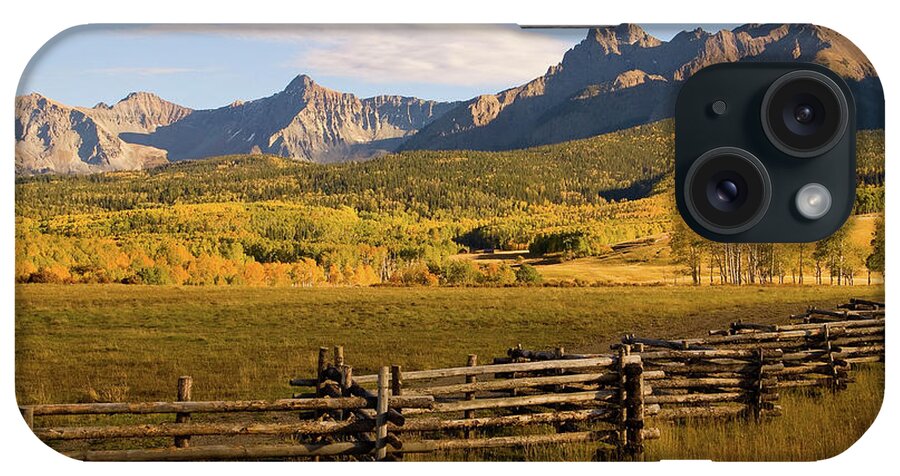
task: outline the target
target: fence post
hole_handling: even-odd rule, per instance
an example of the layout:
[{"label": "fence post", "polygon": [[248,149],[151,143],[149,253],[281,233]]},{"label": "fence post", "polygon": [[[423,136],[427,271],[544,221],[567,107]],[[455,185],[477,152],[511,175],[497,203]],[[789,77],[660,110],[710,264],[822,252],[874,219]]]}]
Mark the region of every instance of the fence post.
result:
[{"label": "fence post", "polygon": [[378,372],[377,385],[376,420],[375,459],[380,461],[386,459],[387,453],[387,416],[389,408],[389,390],[390,386],[389,377],[389,367],[381,367]]},{"label": "fence post", "polygon": [[343,397],[347,397],[351,396],[350,389],[352,385],[352,366],[346,365],[342,365],[340,368],[340,383],[341,393]]},{"label": "fence post", "polygon": [[618,435],[617,447],[621,457],[623,456],[628,443],[627,420],[628,415],[627,404],[628,395],[627,386],[627,378],[625,368],[625,357],[630,354],[630,345],[624,344],[619,347],[618,352],[617,368],[618,376],[618,399],[619,411],[617,417]]},{"label": "fence post", "polygon": [[[339,384],[341,391],[341,397],[350,397],[351,395],[350,388],[353,382],[352,377],[352,367],[347,365],[342,365],[339,367],[340,375],[340,380]],[[345,410],[339,410],[335,412],[338,420],[344,420],[346,415]]]},{"label": "fence post", "polygon": [[[325,396],[324,387],[325,383],[325,379],[324,375],[327,368],[327,363],[328,347],[320,346],[317,357],[316,376],[316,382],[315,394],[317,398],[321,398]],[[320,419],[326,412],[317,409],[314,413],[316,419]],[[312,461],[320,461],[320,456],[315,456]],[[316,438],[315,441],[317,441],[321,438]]]},{"label": "fence post", "polygon": [[[477,365],[477,354],[469,354],[467,358],[467,367],[473,367]],[[475,417],[475,410],[468,410],[464,412],[464,419],[471,419]],[[477,383],[477,377],[473,375],[467,375],[465,379],[467,384]],[[465,392],[465,400],[470,401],[475,399],[475,392]],[[470,438],[471,433],[469,429],[464,429],[464,435],[466,439]]]},{"label": "fence post", "polygon": [[[561,346],[555,349],[554,356],[557,359],[563,359],[565,355],[565,348]],[[555,385],[553,388],[554,392],[560,392],[564,389],[562,385]],[[565,369],[560,369],[555,373],[558,375],[563,375],[566,373]],[[559,425],[557,425],[557,430],[559,430]]]},{"label": "fence post", "polygon": [[[191,401],[192,387],[192,376],[182,376],[178,378],[177,391],[177,401],[182,402]],[[185,448],[189,447],[190,436],[183,436],[181,437],[175,437],[174,442],[176,448]],[[191,413],[176,413],[176,423],[190,423],[191,419]]]},{"label": "fence post", "polygon": [[333,356],[334,360],[333,365],[334,363],[335,368],[340,368],[344,363],[344,347],[340,345],[335,345],[333,351]]},{"label": "fence post", "polygon": [[831,374],[831,389],[833,392],[843,388],[843,383],[840,378],[840,374],[836,366],[832,348],[830,328],[829,324],[825,323],[823,326],[823,346],[826,353]]},{"label": "fence post", "polygon": [[[344,349],[342,345],[335,345],[333,348],[333,364],[334,368],[338,370],[341,375],[343,381],[343,371],[345,359],[344,358]],[[338,420],[343,420],[346,413],[340,410],[334,413],[336,414]],[[343,393],[343,382],[339,382],[342,390],[342,396],[349,396],[349,393]]]},{"label": "fence post", "polygon": [[628,456],[634,459],[641,459],[644,451],[643,439],[644,417],[644,396],[643,367],[642,361],[638,360],[638,362],[629,364],[625,367],[627,400],[627,418],[626,422],[627,432],[627,439],[626,448]]},{"label": "fence post", "polygon": [[757,359],[758,363],[757,374],[757,379],[755,387],[755,397],[753,400],[753,408],[754,416],[757,420],[762,416],[764,403],[763,400],[763,395],[765,390],[764,385],[764,380],[765,376],[763,371],[765,364],[764,351],[761,347],[757,351]]},{"label": "fence post", "polygon": [[[390,370],[391,374],[391,396],[398,396],[402,395],[402,367],[399,365],[392,365]],[[398,460],[403,460],[403,453],[397,453],[393,456]],[[402,410],[398,409],[396,410],[402,414]]]},{"label": "fence post", "polygon": [[402,385],[403,380],[402,373],[402,369],[401,365],[391,365],[391,390],[393,396],[398,396],[402,395]]},{"label": "fence post", "polygon": [[[519,388],[514,388],[510,390],[510,396],[514,397],[519,395]],[[506,378],[514,379],[518,376],[516,372],[512,371],[514,372],[510,372]],[[515,346],[517,350],[520,351],[524,349],[523,344],[519,343]],[[523,360],[527,361],[531,359],[523,359],[519,358],[522,360],[514,359],[510,362],[519,362]]]},{"label": "fence post", "polygon": [[[324,383],[325,381],[324,374],[327,367],[327,355],[328,349],[325,347],[320,347],[319,349],[317,361],[317,376],[316,397],[320,398],[324,396]],[[317,412],[317,416],[321,414],[321,412]]]}]

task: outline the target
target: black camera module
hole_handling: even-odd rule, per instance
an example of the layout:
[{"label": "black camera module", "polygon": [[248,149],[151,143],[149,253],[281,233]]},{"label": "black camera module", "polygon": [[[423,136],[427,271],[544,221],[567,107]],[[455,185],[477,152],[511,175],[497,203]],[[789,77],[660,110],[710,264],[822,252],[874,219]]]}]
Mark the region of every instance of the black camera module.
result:
[{"label": "black camera module", "polygon": [[684,202],[693,218],[704,227],[715,233],[726,235],[739,233],[753,227],[766,214],[771,198],[771,184],[767,171],[761,162],[750,153],[742,149],[731,147],[720,147],[706,152],[696,160],[686,174],[684,192]]},{"label": "black camera module", "polygon": [[783,75],[773,82],[766,92],[762,102],[761,120],[765,134],[778,149],[787,154],[795,157],[806,158],[818,156],[830,150],[843,136],[848,124],[849,110],[846,98],[838,85],[830,78],[819,72],[807,70],[797,70]]},{"label": "black camera module", "polygon": [[711,65],[695,73],[681,86],[675,108],[675,194],[676,206],[686,225],[703,238],[726,243],[804,242],[819,240],[834,233],[852,213],[855,203],[857,110],[852,88],[840,75],[819,64],[780,62],[738,62]]}]

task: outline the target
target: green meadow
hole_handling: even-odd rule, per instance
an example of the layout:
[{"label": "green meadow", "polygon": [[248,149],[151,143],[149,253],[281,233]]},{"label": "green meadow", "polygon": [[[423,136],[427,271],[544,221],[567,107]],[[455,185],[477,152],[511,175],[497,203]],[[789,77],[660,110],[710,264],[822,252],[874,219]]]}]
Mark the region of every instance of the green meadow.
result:
[{"label": "green meadow", "polygon": [[[789,314],[803,311],[807,305],[832,306],[853,297],[883,299],[882,286],[746,286],[742,287],[626,286],[587,288],[529,287],[494,288],[392,287],[300,289],[279,288],[106,285],[18,285],[16,289],[16,392],[20,403],[172,400],[178,375],[194,376],[194,399],[273,399],[291,396],[290,378],[312,376],[318,346],[345,345],[346,359],[358,374],[372,373],[378,366],[398,363],[411,370],[464,364],[468,352],[486,359],[504,355],[507,348],[520,343],[529,348],[550,348],[561,345],[572,351],[604,351],[625,332],[656,337],[696,336],[740,318],[758,322],[785,322]],[[662,431],[661,440],[647,441],[647,459],[703,458],[724,459],[822,459],[842,451],[865,431],[880,407],[883,384],[883,367],[859,371],[847,390],[834,394],[828,391],[789,392],[782,395],[783,416],[762,422],[734,420],[655,423]],[[549,448],[526,448],[524,458],[543,460],[592,459],[593,448],[584,444]],[[431,455],[451,459],[522,459],[522,452],[501,452]]]}]

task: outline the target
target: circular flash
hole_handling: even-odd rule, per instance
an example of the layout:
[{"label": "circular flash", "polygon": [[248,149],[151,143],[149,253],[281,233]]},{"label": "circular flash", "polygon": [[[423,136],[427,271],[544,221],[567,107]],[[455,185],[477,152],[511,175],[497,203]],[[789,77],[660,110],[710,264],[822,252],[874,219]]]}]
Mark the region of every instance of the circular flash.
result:
[{"label": "circular flash", "polygon": [[827,214],[831,207],[832,199],[830,192],[825,186],[817,183],[811,183],[802,187],[796,194],[795,203],[798,212],[804,217],[811,220],[819,219]]}]

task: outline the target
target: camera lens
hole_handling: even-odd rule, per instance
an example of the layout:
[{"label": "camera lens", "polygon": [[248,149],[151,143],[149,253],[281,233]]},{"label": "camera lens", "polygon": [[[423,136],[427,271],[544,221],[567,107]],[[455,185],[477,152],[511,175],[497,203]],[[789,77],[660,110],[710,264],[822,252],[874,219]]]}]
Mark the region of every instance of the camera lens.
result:
[{"label": "camera lens", "polygon": [[780,150],[792,156],[804,158],[820,155],[831,149],[842,137],[847,127],[849,111],[847,99],[838,85],[831,79],[823,74],[814,71],[802,70],[789,73],[777,79],[768,89],[763,99],[761,118],[764,131],[772,143]]},{"label": "camera lens", "polygon": [[684,193],[686,207],[692,216],[700,225],[718,234],[733,234],[742,232],[755,225],[765,215],[771,196],[771,184],[765,168],[757,158],[745,150],[731,147],[723,147],[708,151],[699,157],[692,165],[686,174]]},{"label": "camera lens", "polygon": [[708,194],[707,192],[709,202],[717,209],[724,211],[731,211],[739,205],[746,194],[746,186],[741,177],[729,172],[724,172],[718,174],[709,181]]},{"label": "camera lens", "polygon": [[716,189],[717,197],[720,201],[728,203],[732,202],[736,199],[738,195],[738,191],[737,186],[733,181],[727,180],[723,180],[718,183]]},{"label": "camera lens", "polygon": [[794,119],[798,122],[802,124],[809,124],[813,121],[815,117],[815,113],[814,109],[810,106],[806,104],[802,104],[795,108],[794,113]]},{"label": "camera lens", "polygon": [[738,189],[736,184],[730,180],[721,180],[716,187],[716,194],[719,201],[726,203],[731,203],[735,201],[738,195]]}]

